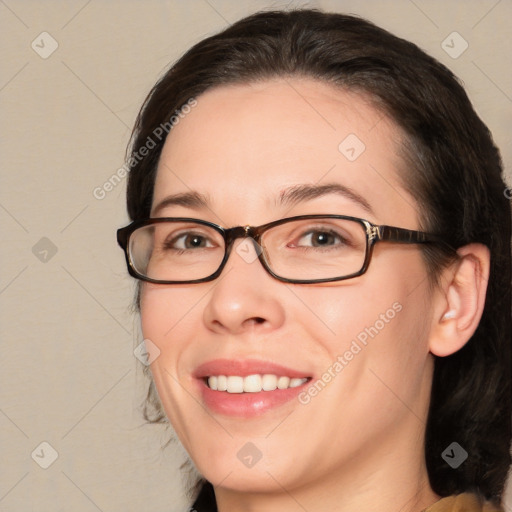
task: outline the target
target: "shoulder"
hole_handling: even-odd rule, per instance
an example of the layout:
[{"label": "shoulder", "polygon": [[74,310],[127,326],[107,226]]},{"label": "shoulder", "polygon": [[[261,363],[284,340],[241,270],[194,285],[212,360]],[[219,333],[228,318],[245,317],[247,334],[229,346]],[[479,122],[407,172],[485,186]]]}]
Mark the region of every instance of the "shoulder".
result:
[{"label": "shoulder", "polygon": [[444,497],[423,511],[425,512],[503,512],[503,508],[486,501],[476,494],[470,493],[462,493],[462,494]]}]

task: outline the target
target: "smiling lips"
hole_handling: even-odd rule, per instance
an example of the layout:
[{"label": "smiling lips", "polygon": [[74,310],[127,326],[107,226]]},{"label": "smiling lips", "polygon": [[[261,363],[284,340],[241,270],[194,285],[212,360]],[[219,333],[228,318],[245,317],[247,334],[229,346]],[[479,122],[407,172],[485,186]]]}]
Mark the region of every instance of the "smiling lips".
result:
[{"label": "smiling lips", "polygon": [[312,379],[311,375],[272,363],[258,360],[236,360],[220,359],[203,364],[194,372],[204,404],[213,412],[230,416],[249,417],[261,414],[268,410],[279,406],[295,398],[306,383]]}]

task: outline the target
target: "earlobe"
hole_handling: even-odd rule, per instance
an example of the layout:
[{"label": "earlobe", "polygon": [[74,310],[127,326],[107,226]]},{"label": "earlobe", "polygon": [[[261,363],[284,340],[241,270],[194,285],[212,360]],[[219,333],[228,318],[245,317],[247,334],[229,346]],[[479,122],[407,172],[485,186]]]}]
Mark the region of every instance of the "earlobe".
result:
[{"label": "earlobe", "polygon": [[464,246],[457,251],[458,259],[456,263],[445,270],[438,290],[434,295],[434,315],[432,328],[429,341],[429,349],[432,354],[442,357],[450,355],[461,349],[469,340],[475,331],[480,321],[484,308],[490,264],[490,253],[488,248],[482,244],[475,243]]}]

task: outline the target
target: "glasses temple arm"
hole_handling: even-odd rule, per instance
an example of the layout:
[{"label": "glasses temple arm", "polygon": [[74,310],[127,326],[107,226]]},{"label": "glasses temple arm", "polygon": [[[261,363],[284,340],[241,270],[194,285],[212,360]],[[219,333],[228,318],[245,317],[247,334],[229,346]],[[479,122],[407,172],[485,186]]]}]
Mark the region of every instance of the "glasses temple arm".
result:
[{"label": "glasses temple arm", "polygon": [[421,231],[411,230],[392,226],[382,225],[380,226],[374,226],[375,231],[374,234],[377,240],[414,244],[419,243],[441,243],[445,244],[447,243],[439,236]]}]

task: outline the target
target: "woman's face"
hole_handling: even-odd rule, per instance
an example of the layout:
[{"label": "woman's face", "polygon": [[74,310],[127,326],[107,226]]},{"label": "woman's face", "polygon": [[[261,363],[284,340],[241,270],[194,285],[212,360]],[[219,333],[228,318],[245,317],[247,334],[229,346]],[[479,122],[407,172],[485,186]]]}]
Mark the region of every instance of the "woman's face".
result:
[{"label": "woman's face", "polygon": [[[143,284],[141,298],[142,332],[161,352],[151,366],[158,393],[171,423],[200,472],[218,488],[258,492],[303,489],[314,482],[349,481],[364,473],[371,479],[383,469],[410,464],[416,469],[422,465],[423,436],[433,365],[427,348],[431,311],[427,273],[418,245],[377,243],[368,271],[360,277],[327,285],[282,283],[268,274],[255,256],[253,246],[238,238],[222,275],[212,282],[178,285]],[[373,108],[364,96],[339,90],[313,80],[283,79],[263,83],[214,88],[197,98],[197,105],[175,126],[166,141],[158,167],[151,216],[199,218],[227,227],[264,224],[282,218],[307,214],[341,214],[367,219],[375,223],[418,229],[418,205],[400,184],[398,150],[401,134],[389,119]],[[242,376],[271,375],[263,379],[271,389],[279,377],[302,379],[297,387],[242,393],[209,389],[206,381],[209,376],[227,376],[231,391],[242,383]],[[289,383],[281,378],[281,388]]]}]

